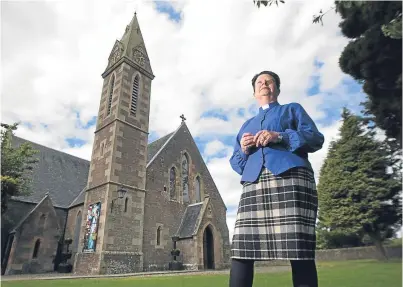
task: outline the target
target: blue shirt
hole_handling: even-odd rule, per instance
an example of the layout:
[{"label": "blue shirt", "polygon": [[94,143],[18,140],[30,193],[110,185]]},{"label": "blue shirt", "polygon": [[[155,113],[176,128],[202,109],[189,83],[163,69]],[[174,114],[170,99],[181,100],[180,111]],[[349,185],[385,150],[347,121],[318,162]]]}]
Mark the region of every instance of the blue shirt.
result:
[{"label": "blue shirt", "polygon": [[[275,175],[278,175],[294,167],[305,167],[313,170],[308,159],[308,153],[312,153],[322,148],[324,141],[324,137],[318,130],[315,124],[300,104],[296,103],[281,105],[277,102],[270,104],[267,109],[259,108],[259,113],[255,116],[245,122],[242,126],[237,136],[233,154],[230,159],[231,166],[238,174],[242,175],[241,179],[241,183],[248,182],[253,182],[257,180],[263,167],[265,167]],[[265,130],[279,132],[283,138],[281,142],[277,143],[269,143],[267,146],[258,148],[254,147],[249,150],[249,155],[245,154],[240,147],[240,141],[244,133],[250,133],[254,135],[261,130]]]}]

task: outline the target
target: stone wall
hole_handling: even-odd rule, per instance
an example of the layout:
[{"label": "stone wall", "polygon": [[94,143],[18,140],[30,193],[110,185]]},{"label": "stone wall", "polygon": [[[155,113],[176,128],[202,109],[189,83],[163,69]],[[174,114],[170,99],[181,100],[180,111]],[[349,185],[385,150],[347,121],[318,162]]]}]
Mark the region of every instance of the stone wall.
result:
[{"label": "stone wall", "polygon": [[[58,240],[60,239],[62,231],[58,216],[48,196],[39,204],[16,230],[15,236],[13,241],[7,266],[6,275],[28,273],[40,273],[51,272],[55,269],[53,260],[55,259],[58,247]],[[38,251],[34,252],[35,248]]]},{"label": "stone wall", "polygon": [[83,205],[79,205],[74,207],[70,209],[68,213],[64,238],[66,239],[69,238],[73,240],[72,245],[71,243],[70,249],[72,252],[71,262],[69,263],[73,264],[75,255],[77,253],[80,239],[80,234],[81,226],[83,222],[83,219],[85,220],[86,213],[83,218],[83,215]]},{"label": "stone wall", "polygon": [[[318,250],[316,256],[317,260],[320,261],[345,260],[368,259],[382,259],[379,253],[374,246],[368,246],[366,247],[347,248],[341,249]],[[402,247],[386,247],[387,256],[390,258],[402,258]]]},{"label": "stone wall", "polygon": [[143,271],[142,264],[142,255],[129,252],[128,253],[122,252],[117,253],[111,252],[104,252],[103,254],[101,266],[101,274],[117,274],[128,273],[141,272]]},{"label": "stone wall", "polygon": [[196,250],[196,239],[192,238],[188,238],[190,239],[183,239],[177,242],[177,249],[179,249],[181,253],[179,258],[184,265],[184,268],[188,270],[197,270],[198,268],[198,254]]},{"label": "stone wall", "polygon": [[[379,253],[374,246],[367,246],[365,247],[344,248],[340,249],[318,250],[316,252],[316,259],[318,262],[323,261],[336,261],[355,260],[382,259]],[[386,247],[385,248],[387,255],[390,259],[395,259],[402,258],[402,247]],[[284,265],[289,265],[289,261],[280,260],[278,261],[268,261],[256,262],[256,266]]]},{"label": "stone wall", "polygon": [[[171,257],[170,252],[173,246],[172,237],[178,229],[180,225],[182,216],[188,203],[196,203],[194,182],[197,175],[201,180],[201,201],[207,193],[210,197],[216,218],[214,225],[219,231],[223,239],[223,247],[226,251],[225,254],[229,254],[229,245],[228,228],[226,222],[226,207],[221,197],[193,139],[186,125],[182,125],[175,135],[168,143],[162,151],[147,168],[146,195],[145,201],[144,234],[143,248],[145,269],[148,265],[156,264],[164,266]],[[189,202],[184,202],[182,197],[183,189],[181,183],[182,156],[185,152],[188,156],[189,168]],[[173,166],[176,170],[176,194],[175,198],[170,198],[170,189],[169,172]],[[160,246],[156,246],[156,235],[158,226],[162,226],[163,235]]]}]

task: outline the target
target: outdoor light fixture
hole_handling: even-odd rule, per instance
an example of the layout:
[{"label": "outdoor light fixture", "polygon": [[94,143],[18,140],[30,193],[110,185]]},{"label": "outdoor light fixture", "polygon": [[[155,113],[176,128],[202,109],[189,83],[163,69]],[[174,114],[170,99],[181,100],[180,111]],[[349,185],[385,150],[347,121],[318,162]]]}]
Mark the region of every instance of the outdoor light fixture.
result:
[{"label": "outdoor light fixture", "polygon": [[111,207],[111,212],[114,208],[116,199],[117,200],[122,199],[124,198],[127,191],[127,190],[123,188],[123,185],[119,185],[121,186],[117,189],[118,197],[113,199],[112,198]]},{"label": "outdoor light fixture", "polygon": [[118,194],[118,199],[120,199],[124,198],[125,195],[127,191],[124,189],[122,185],[121,185],[119,189],[117,190]]}]

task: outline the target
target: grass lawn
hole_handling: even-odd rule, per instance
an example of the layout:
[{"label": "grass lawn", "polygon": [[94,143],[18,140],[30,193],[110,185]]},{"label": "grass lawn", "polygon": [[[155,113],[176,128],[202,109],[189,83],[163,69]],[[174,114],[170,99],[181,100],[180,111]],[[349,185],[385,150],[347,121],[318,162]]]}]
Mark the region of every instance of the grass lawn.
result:
[{"label": "grass lawn", "polygon": [[[362,260],[358,261],[330,262],[318,262],[319,287],[325,287],[402,287],[402,266],[401,261],[380,262],[372,260]],[[80,286],[87,287],[127,287],[137,286],[146,287],[188,287],[211,287],[228,286],[228,275],[224,274],[208,275],[202,275],[197,275],[160,276],[92,279],[37,280],[27,281],[14,281],[2,282],[2,287],[76,287]],[[291,287],[292,285],[290,272],[280,272],[276,273],[255,273],[254,287],[267,287],[271,286],[282,287]]]}]

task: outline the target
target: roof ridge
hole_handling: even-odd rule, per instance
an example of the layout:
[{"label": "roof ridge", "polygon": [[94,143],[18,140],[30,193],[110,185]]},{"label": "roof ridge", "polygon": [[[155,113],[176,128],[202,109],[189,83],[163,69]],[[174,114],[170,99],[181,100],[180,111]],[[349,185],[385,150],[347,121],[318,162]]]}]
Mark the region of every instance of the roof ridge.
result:
[{"label": "roof ridge", "polygon": [[[147,164],[146,167],[147,169],[150,165],[154,160],[161,152],[165,147],[169,141],[173,138],[182,126],[182,124],[173,132],[172,133],[170,137],[169,137],[161,147],[154,155]],[[162,136],[161,138],[163,138]]]},{"label": "roof ridge", "polygon": [[[79,198],[84,191],[86,191],[87,187],[86,185],[71,202],[68,206],[68,208],[72,208],[73,207],[73,203]],[[76,205],[80,204],[82,203],[78,203]]]},{"label": "roof ridge", "polygon": [[17,230],[27,218],[36,210],[41,203],[43,203],[48,196],[51,201],[49,194],[47,192],[44,197],[39,201],[33,209],[29,212],[16,224],[14,228],[11,229],[10,233],[16,232],[16,228]]},{"label": "roof ridge", "polygon": [[64,154],[65,155],[81,160],[86,162],[90,163],[90,160],[87,160],[83,158],[73,155],[64,151],[63,151],[53,148],[44,145],[36,142],[34,142],[25,138],[23,138],[18,136],[12,135],[17,139],[19,139],[41,147],[49,150]]}]

